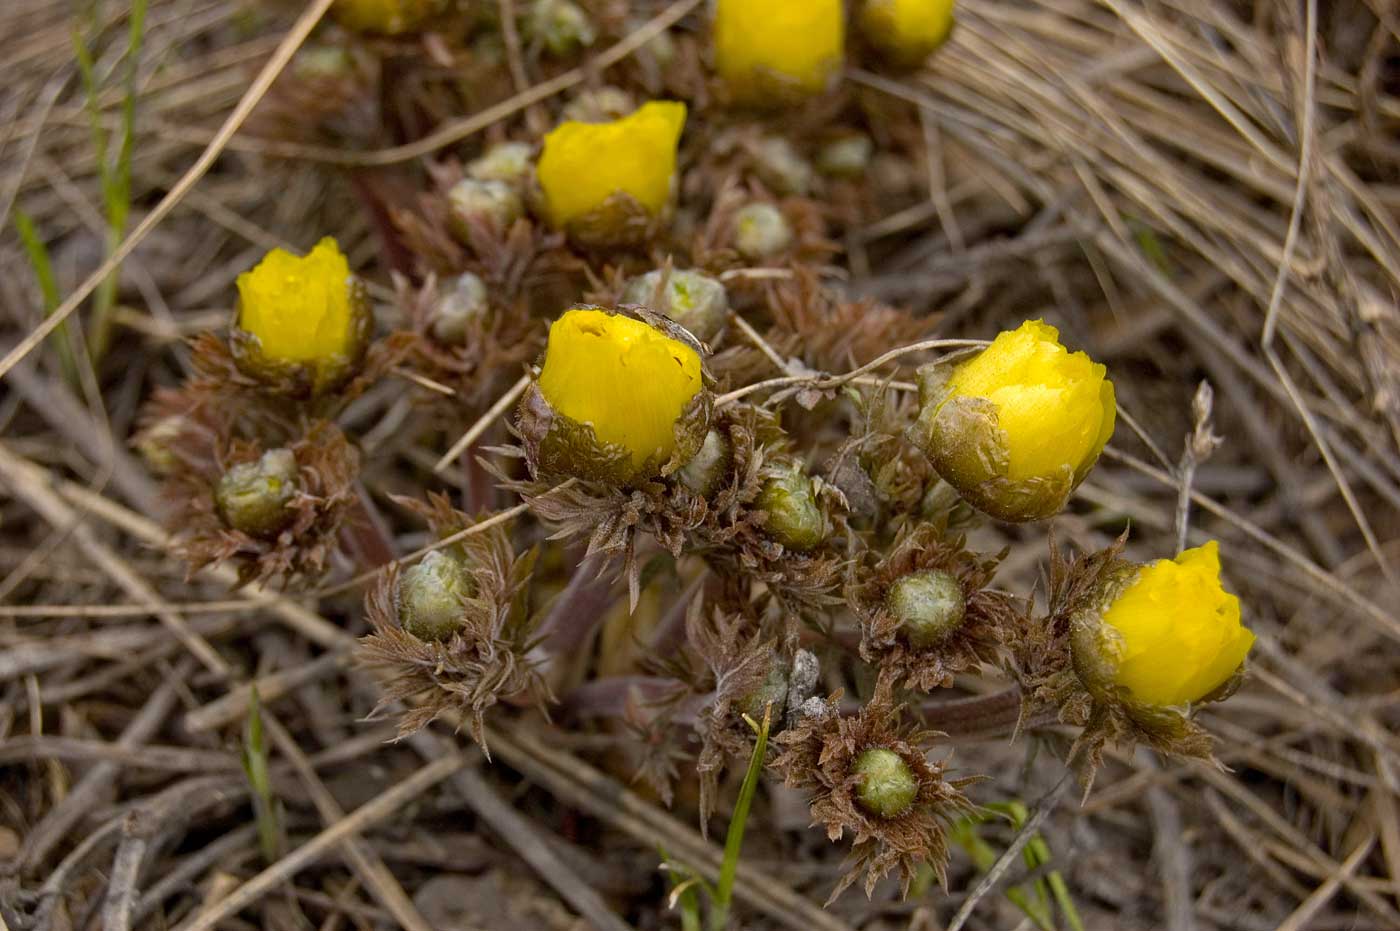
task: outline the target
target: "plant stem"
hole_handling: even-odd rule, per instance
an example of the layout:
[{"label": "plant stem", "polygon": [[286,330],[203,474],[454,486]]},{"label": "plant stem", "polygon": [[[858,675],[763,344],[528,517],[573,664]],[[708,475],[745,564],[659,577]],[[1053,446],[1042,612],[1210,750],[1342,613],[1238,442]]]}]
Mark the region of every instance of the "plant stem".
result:
[{"label": "plant stem", "polygon": [[951,738],[971,739],[996,737],[1009,734],[1019,725],[1025,730],[1046,725],[1054,720],[1053,714],[1048,712],[1033,712],[1022,719],[1022,694],[1018,687],[1013,687],[988,695],[940,701],[926,701],[922,708],[928,726],[945,733]]}]

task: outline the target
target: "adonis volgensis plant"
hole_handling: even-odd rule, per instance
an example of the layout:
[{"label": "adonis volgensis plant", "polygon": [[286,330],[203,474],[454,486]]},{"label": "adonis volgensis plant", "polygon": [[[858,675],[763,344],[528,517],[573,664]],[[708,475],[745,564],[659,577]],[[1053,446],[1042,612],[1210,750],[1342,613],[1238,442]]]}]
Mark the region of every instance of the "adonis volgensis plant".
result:
[{"label": "adonis volgensis plant", "polygon": [[[383,681],[383,705],[405,735],[442,717],[482,744],[540,710],[559,727],[602,727],[630,746],[637,776],[668,805],[692,784],[703,830],[754,742],[744,716],[772,721],[771,771],[808,797],[813,821],[851,847],[850,868],[833,893],[898,872],[906,887],[923,864],[945,876],[948,826],[977,803],[977,775],[953,770],[951,738],[922,725],[923,708],[962,677],[1002,674],[1017,683],[1022,723],[1054,717],[1075,734],[1064,761],[1090,786],[1106,744],[1144,744],[1168,756],[1211,757],[1211,738],[1193,712],[1238,688],[1253,638],[1222,578],[1230,560],[1215,545],[1128,559],[1125,540],[1069,559],[1052,545],[1043,604],[997,577],[1009,551],[981,549],[988,523],[1019,524],[1014,540],[1047,535],[1113,437],[1118,410],[1112,374],[1050,324],[1054,308],[936,340],[928,316],[845,293],[840,243],[869,221],[920,204],[924,133],[916,111],[842,86],[846,65],[896,72],[919,67],[956,34],[949,0],[865,0],[850,11],[829,0],[720,1],[564,94],[502,117],[486,134],[425,161],[421,189],[375,189],[374,220],[394,275],[372,287],[333,238],[269,253],[238,277],[228,329],[192,339],[189,377],[150,398],[135,445],[168,483],[176,545],[191,567],[228,563],[242,583],[345,590],[366,579],[359,660]],[[516,89],[499,12],[425,0],[337,0],[314,61],[282,82],[313,71],[337,112],[302,106],[299,130],[357,145],[375,126],[342,136],[345,114],[382,99],[362,63],[391,60],[408,87],[443,89],[442,61],[461,63],[451,90],[503,101]],[[630,35],[643,11],[544,0],[521,4],[512,38],[542,73],[566,75],[596,49]],[[338,80],[327,47],[360,64]],[[441,111],[451,95],[415,102],[417,115]],[[309,98],[280,84],[268,105]]]}]

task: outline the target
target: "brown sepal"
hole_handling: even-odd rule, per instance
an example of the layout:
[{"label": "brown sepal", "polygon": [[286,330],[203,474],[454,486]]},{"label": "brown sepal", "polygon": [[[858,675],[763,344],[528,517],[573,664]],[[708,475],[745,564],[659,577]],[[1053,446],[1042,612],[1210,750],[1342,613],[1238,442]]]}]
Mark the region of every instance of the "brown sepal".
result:
[{"label": "brown sepal", "polygon": [[288,445],[298,465],[298,492],[289,505],[295,513],[289,524],[273,539],[259,539],[228,527],[219,514],[213,490],[220,477],[234,465],[257,460],[269,447],[253,441],[221,438],[217,452],[210,460],[185,459],[186,467],[169,476],[166,497],[179,507],[171,522],[175,550],[188,564],[190,575],[209,565],[233,561],[238,574],[237,587],[276,580],[284,587],[295,581],[316,580],[325,570],[329,555],[336,549],[338,533],[355,497],[352,485],[359,470],[359,454],[335,425],[324,421],[312,424],[301,439]]},{"label": "brown sepal", "polygon": [[[1010,645],[1027,624],[1023,609],[1011,595],[987,589],[1006,550],[994,555],[970,552],[960,536],[943,536],[933,524],[915,522],[902,525],[888,551],[867,550],[859,567],[851,572],[846,589],[847,601],[861,624],[860,657],[878,667],[880,682],[891,689],[902,682],[906,687],[924,692],[952,685],[955,674],[1004,661],[1009,655]],[[900,636],[900,620],[888,609],[887,598],[891,586],[903,576],[925,570],[940,570],[958,578],[967,605],[962,625],[944,641],[923,647],[915,646]]]},{"label": "brown sepal", "polygon": [[[489,754],[484,727],[485,713],[501,699],[523,697],[543,710],[554,699],[531,654],[535,642],[527,602],[529,581],[538,550],[517,555],[507,532],[500,526],[463,538],[451,546],[468,567],[474,581],[473,595],[463,601],[460,630],[446,641],[424,641],[402,629],[397,610],[398,564],[392,564],[380,575],[366,596],[366,615],[375,631],[359,640],[356,660],[380,673],[384,695],[375,712],[397,701],[408,706],[398,720],[399,737],[409,736],[447,712],[462,712],[472,738]],[[436,534],[450,534],[471,526],[471,518],[452,509],[445,498],[432,496],[426,506],[418,507]]]},{"label": "brown sepal", "polygon": [[[961,790],[974,779],[948,781],[944,776],[946,762],[928,762],[927,745],[936,733],[914,730],[901,724],[888,690],[879,692],[856,716],[842,716],[838,709],[840,692],[823,702],[814,698],[806,704],[807,713],[798,723],[773,739],[781,751],[771,764],[788,786],[810,792],[813,822],[824,826],[833,842],[849,831],[855,835],[845,871],[827,901],[828,906],[864,872],[866,894],[871,896],[876,882],[895,869],[899,871],[905,896],[921,862],[929,864],[946,886],[947,825],[974,809]],[[862,751],[875,748],[890,749],[904,761],[917,780],[918,790],[913,802],[904,813],[888,818],[871,814],[858,802],[857,791],[862,777],[852,769]]]}]

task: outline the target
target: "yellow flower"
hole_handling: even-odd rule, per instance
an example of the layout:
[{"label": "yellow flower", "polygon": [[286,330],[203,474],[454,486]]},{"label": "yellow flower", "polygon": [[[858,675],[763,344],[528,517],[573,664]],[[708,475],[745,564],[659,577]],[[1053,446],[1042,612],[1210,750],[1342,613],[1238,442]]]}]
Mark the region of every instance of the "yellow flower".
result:
[{"label": "yellow flower", "polygon": [[1077,664],[1127,690],[1135,701],[1151,706],[1176,706],[1197,702],[1227,683],[1241,666],[1256,637],[1242,625],[1239,599],[1222,587],[1217,543],[1213,541],[1182,553],[1174,560],[1162,559],[1141,568],[1103,612],[1088,644],[1092,657],[1077,657]]},{"label": "yellow flower", "polygon": [[920,372],[925,446],[939,474],[975,506],[1000,519],[1014,521],[1039,519],[1056,514],[1093,465],[1113,432],[1116,410],[1112,383],[1106,379],[1106,369],[1082,352],[1069,353],[1058,341],[1058,330],[1036,319],[999,335],[988,348],[946,373],[940,366],[927,367]]},{"label": "yellow flower", "polygon": [[521,425],[534,469],[626,484],[670,472],[687,462],[702,443],[708,427],[709,397],[704,388],[701,359],[697,348],[677,337],[682,331],[666,332],[664,317],[657,325],[600,308],[576,307],[566,312],[551,326],[543,366],[537,381],[522,403]]},{"label": "yellow flower", "polygon": [[717,70],[739,100],[747,103],[777,105],[794,98],[823,92],[839,72],[843,59],[845,13],[841,0],[718,0],[713,27]]},{"label": "yellow flower", "polygon": [[271,250],[255,268],[238,276],[239,305],[233,336],[235,356],[242,371],[265,382],[292,391],[309,389],[313,394],[333,385],[345,377],[364,352],[372,320],[363,287],[351,273],[347,261],[333,238],[325,237],[303,258],[280,249]]},{"label": "yellow flower", "polygon": [[954,0],[866,0],[861,12],[859,21],[865,39],[899,65],[910,66],[919,64],[948,38],[954,23]]},{"label": "yellow flower", "polygon": [[353,31],[386,35],[396,35],[418,28],[435,12],[436,0],[335,0],[332,9],[332,16],[342,25]]},{"label": "yellow flower", "polygon": [[662,214],[669,203],[676,169],[677,146],[686,120],[686,105],[672,101],[651,101],[622,119],[602,123],[564,122],[546,135],[537,170],[547,216],[553,225],[588,243],[609,244],[633,241],[644,237],[650,222]]}]

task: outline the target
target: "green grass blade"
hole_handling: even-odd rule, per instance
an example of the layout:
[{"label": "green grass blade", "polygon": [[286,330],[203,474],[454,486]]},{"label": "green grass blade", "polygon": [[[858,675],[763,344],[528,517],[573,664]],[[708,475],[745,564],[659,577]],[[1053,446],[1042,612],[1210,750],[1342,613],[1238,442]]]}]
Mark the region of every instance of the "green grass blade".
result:
[{"label": "green grass blade", "polygon": [[768,707],[761,724],[749,723],[756,730],[757,738],[727,832],[723,860],[715,889],[710,924],[711,931],[721,931],[728,924],[728,914],[749,812],[765,762],[767,744],[771,723],[771,706]]},{"label": "green grass blade", "polygon": [[271,863],[278,859],[281,845],[280,812],[271,788],[269,761],[261,715],[258,691],[253,687],[250,698],[242,750],[242,764],[250,786],[261,852],[266,862]]},{"label": "green grass blade", "polygon": [[[40,289],[46,318],[59,306],[60,298],[49,252],[29,215],[16,207],[14,211],[16,229]],[[50,341],[57,355],[63,377],[70,386],[78,385],[78,370],[70,339],[70,330],[66,320],[52,334]]]}]

